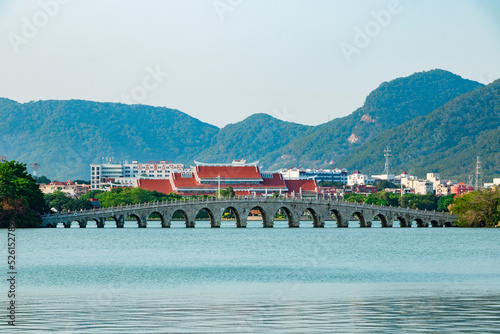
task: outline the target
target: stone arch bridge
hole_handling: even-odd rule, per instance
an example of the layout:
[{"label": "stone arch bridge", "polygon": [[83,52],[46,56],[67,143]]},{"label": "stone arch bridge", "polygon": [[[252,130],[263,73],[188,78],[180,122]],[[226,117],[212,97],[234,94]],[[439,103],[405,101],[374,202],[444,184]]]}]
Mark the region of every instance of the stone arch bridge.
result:
[{"label": "stone arch bridge", "polygon": [[449,227],[454,226],[458,216],[447,213],[353,203],[325,199],[275,198],[236,198],[224,199],[207,198],[200,200],[185,200],[155,202],[98,209],[75,212],[49,214],[42,216],[43,222],[41,227],[56,227],[60,223],[69,228],[74,221],[82,228],[86,228],[88,221],[95,221],[98,228],[103,228],[108,223],[114,222],[118,228],[122,228],[127,217],[136,219],[139,227],[146,228],[149,217],[153,214],[161,220],[161,226],[166,228],[170,227],[174,213],[182,213],[187,228],[195,228],[195,217],[204,210],[210,219],[211,227],[220,227],[223,213],[229,210],[235,217],[237,227],[243,228],[247,226],[247,221],[251,210],[259,210],[261,214],[263,227],[273,228],[275,214],[279,212],[285,215],[289,227],[299,227],[302,215],[306,211],[310,216],[314,227],[325,227],[325,221],[336,221],[337,227],[348,227],[349,221],[354,216],[359,222],[360,227],[371,227],[372,220],[380,219],[382,227],[392,227],[394,222],[399,223],[399,227],[410,227],[414,224],[418,227]]}]

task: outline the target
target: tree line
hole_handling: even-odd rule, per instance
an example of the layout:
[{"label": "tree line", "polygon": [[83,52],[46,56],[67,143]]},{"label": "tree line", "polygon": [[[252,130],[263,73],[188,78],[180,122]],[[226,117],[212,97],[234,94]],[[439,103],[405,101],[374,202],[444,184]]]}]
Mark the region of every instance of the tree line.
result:
[{"label": "tree line", "polygon": [[[94,207],[90,199],[98,199],[100,207],[106,207],[169,200],[177,200],[183,197],[173,193],[167,195],[154,191],[150,191],[138,188],[114,188],[109,191],[94,190],[78,198],[72,198],[59,191],[51,194],[43,195],[35,179],[28,172],[25,164],[13,161],[0,163],[0,228],[5,228],[14,223],[18,227],[38,227],[41,223],[41,215],[50,212],[51,207],[58,211],[67,211],[88,210]],[[491,227],[499,225],[500,217],[500,191],[499,187],[491,189],[483,189],[455,197],[451,195],[443,196],[408,194],[402,196],[385,191],[381,191],[367,196],[359,194],[348,194],[344,196],[345,201],[387,206],[402,207],[424,210],[450,211],[460,216],[458,225],[466,227]],[[221,196],[228,197],[234,197],[234,190],[229,187],[221,190]],[[186,198],[187,200],[209,197],[205,196],[193,196]]]}]

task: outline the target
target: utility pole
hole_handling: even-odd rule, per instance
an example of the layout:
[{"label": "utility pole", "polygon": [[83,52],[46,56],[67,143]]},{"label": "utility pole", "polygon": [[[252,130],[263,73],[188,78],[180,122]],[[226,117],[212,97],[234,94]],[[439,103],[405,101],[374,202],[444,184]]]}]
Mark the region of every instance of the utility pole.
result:
[{"label": "utility pole", "polygon": [[388,145],[384,151],[384,157],[386,158],[385,162],[385,166],[384,170],[383,175],[389,175],[390,165],[390,158],[392,155],[391,156],[391,151],[389,148],[389,146]]},{"label": "utility pole", "polygon": [[218,194],[217,198],[220,199],[220,194],[221,196],[220,191],[221,193],[220,186],[220,175],[218,175]]},{"label": "utility pole", "polygon": [[401,179],[401,184],[400,195],[401,195],[400,197],[401,205],[399,206],[403,207],[403,183]]},{"label": "utility pole", "polygon": [[479,187],[482,181],[481,179],[482,167],[481,163],[480,158],[481,157],[477,156],[476,168],[475,183],[475,189],[476,191]]}]

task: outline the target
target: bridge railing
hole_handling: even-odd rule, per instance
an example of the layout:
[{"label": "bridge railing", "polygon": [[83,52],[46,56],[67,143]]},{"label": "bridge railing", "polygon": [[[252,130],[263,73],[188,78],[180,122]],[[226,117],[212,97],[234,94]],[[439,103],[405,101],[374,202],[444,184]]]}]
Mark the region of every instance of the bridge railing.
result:
[{"label": "bridge railing", "polygon": [[430,216],[436,216],[456,218],[457,216],[451,213],[421,210],[415,209],[368,204],[352,202],[345,202],[329,198],[316,197],[312,198],[290,197],[263,197],[241,196],[236,196],[232,198],[224,198],[218,199],[214,197],[198,198],[194,199],[188,198],[184,198],[176,200],[171,200],[122,205],[113,207],[103,208],[98,208],[69,212],[63,212],[51,213],[41,216],[45,218],[59,217],[58,218],[81,215],[85,216],[92,215],[99,215],[109,213],[113,213],[116,211],[132,211],[140,209],[170,205],[196,204],[209,203],[233,203],[236,201],[275,202],[290,203],[331,204],[342,207],[365,209],[375,209],[383,211],[394,211],[396,208],[400,213],[415,214]]}]

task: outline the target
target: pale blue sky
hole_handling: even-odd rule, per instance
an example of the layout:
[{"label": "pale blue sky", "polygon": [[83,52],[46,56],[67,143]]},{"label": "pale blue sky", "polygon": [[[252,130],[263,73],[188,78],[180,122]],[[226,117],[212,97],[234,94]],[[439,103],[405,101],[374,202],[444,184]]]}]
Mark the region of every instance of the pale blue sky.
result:
[{"label": "pale blue sky", "polygon": [[[78,99],[138,103],[175,108],[206,122],[219,126],[240,121],[254,113],[266,113],[285,120],[314,125],[349,114],[362,104],[367,94],[382,82],[419,71],[441,68],[486,84],[500,77],[500,1],[431,0],[349,1],[319,0],[194,0],[162,1],[100,0],[60,0],[20,1],[0,0],[0,96],[23,102],[44,99]],[[369,41],[357,32],[368,33]]]}]

